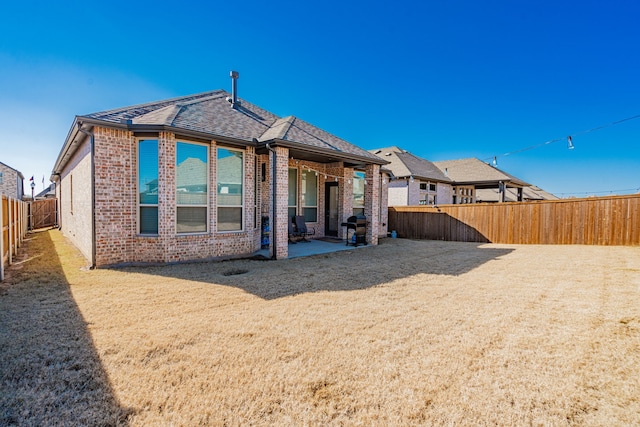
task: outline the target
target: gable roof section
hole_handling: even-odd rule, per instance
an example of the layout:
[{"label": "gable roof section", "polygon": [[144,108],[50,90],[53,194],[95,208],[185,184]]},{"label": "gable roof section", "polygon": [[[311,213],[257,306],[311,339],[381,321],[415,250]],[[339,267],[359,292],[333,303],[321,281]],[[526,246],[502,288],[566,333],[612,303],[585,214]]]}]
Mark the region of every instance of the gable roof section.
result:
[{"label": "gable roof section", "polygon": [[528,186],[531,185],[507,173],[476,158],[468,158],[464,159],[441,161],[433,162],[437,167],[456,183],[461,184],[484,184],[495,183],[500,181],[507,182],[513,185],[520,186]]},{"label": "gable roof section", "polygon": [[273,140],[278,141],[284,145],[290,146],[290,144],[300,144],[307,147],[327,152],[341,153],[347,155],[353,155],[363,159],[367,159],[370,163],[385,164],[387,161],[382,161],[375,155],[309,123],[294,116],[288,116],[284,118],[276,120],[264,134],[260,137],[259,141],[266,142]]},{"label": "gable roof section", "polygon": [[370,150],[371,153],[375,154],[379,157],[391,163],[385,167],[392,172],[395,177],[408,177],[412,176],[419,179],[436,181],[441,182],[451,182],[451,179],[444,174],[435,164],[425,159],[416,156],[395,146],[386,148]]}]

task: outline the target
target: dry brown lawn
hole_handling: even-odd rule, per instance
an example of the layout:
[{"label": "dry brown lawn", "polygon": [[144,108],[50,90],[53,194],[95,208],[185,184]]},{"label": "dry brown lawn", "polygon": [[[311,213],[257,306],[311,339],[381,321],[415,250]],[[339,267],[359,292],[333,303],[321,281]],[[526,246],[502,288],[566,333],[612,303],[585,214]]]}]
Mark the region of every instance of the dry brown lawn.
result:
[{"label": "dry brown lawn", "polygon": [[640,425],[640,247],[526,246],[384,239],[378,247],[282,261],[250,260],[91,271],[82,268],[86,263],[56,230],[31,234],[21,261],[9,271],[9,280],[0,287],[0,425],[293,425],[385,426],[390,425],[518,425],[571,426]]}]

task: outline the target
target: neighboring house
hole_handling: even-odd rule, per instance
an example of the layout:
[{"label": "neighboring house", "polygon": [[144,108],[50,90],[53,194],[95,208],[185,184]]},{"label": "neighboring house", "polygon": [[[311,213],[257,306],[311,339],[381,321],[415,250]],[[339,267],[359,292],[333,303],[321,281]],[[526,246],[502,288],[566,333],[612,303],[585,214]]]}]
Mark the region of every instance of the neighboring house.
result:
[{"label": "neighboring house", "polygon": [[515,201],[520,201],[524,200],[523,193],[523,189],[531,185],[507,173],[476,158],[467,158],[455,160],[433,162],[443,173],[453,181],[453,194],[450,203],[459,204],[474,203],[487,200],[483,200],[477,195],[485,190],[489,190],[489,194],[493,193],[497,194],[494,201],[507,202],[507,196],[510,192],[515,194]]},{"label": "neighboring house", "polygon": [[22,200],[24,195],[24,190],[23,183],[24,177],[22,173],[1,162],[0,163],[0,194],[4,195],[13,199]]},{"label": "neighboring house", "polygon": [[388,206],[421,205],[434,205],[438,203],[451,203],[453,193],[452,180],[448,177],[433,163],[425,159],[416,156],[395,146],[384,148],[369,151],[390,163],[384,167],[392,173],[393,177],[388,186]]},{"label": "neighboring house", "polygon": [[367,218],[367,241],[375,246],[379,236],[386,236],[386,179],[379,168],[388,162],[360,148],[293,116],[279,117],[237,97],[236,84],[237,73],[233,73],[232,94],[219,90],[75,117],[52,172],[60,207],[60,227],[94,266],[155,262],[161,263],[206,259],[217,259],[251,255],[260,249],[267,226],[271,257],[279,259],[288,257],[288,223],[293,215],[303,215],[316,237],[329,236],[345,237],[342,222],[355,213],[364,213]]}]

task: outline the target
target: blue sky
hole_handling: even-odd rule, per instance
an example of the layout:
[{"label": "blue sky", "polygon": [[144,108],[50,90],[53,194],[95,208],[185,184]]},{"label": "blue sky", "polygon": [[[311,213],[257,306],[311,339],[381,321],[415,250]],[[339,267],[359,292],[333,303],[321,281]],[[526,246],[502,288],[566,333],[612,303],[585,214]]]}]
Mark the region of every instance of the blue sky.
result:
[{"label": "blue sky", "polygon": [[[239,70],[238,96],[279,115],[294,115],[366,149],[396,145],[431,161],[471,157],[490,161],[496,155],[499,168],[562,197],[634,193],[640,191],[640,117],[587,133],[581,132],[640,114],[640,26],[640,4],[636,1],[399,1],[389,2],[370,1],[280,2],[147,2],[14,2],[3,5],[0,27],[0,161],[22,171],[27,180],[34,174],[39,192],[43,175],[46,182],[75,115],[217,89],[230,90],[229,70]],[[556,139],[560,141],[517,153],[512,152]],[[565,137],[572,134],[575,149],[568,151]]]}]

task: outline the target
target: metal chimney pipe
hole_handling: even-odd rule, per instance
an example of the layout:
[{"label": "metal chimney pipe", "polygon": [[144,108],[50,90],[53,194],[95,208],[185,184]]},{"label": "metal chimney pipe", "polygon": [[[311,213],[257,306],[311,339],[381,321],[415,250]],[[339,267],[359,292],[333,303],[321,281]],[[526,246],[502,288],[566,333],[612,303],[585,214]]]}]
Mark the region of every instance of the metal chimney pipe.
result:
[{"label": "metal chimney pipe", "polygon": [[230,76],[232,80],[232,98],[231,102],[232,104],[232,108],[236,108],[237,102],[238,104],[237,95],[237,80],[239,77],[239,73],[236,71],[230,71]]}]

